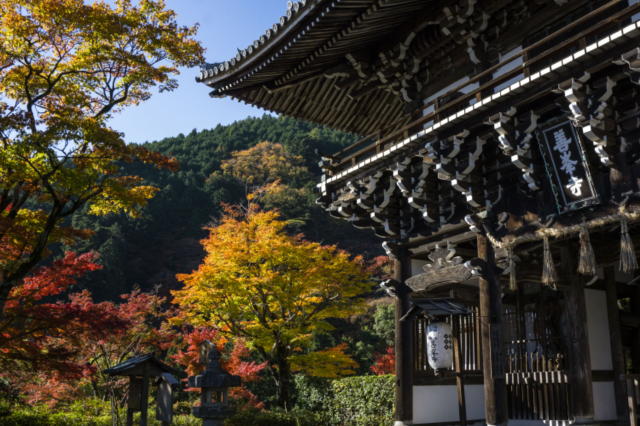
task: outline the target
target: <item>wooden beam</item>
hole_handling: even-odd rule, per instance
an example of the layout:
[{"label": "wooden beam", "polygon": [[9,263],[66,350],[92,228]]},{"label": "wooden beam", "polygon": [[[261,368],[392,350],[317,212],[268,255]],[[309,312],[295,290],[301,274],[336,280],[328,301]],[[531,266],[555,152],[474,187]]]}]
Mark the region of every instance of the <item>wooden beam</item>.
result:
[{"label": "wooden beam", "polygon": [[571,244],[567,244],[561,248],[561,256],[563,276],[563,288],[565,299],[565,307],[562,324],[564,337],[568,348],[567,352],[569,384],[572,390],[571,397],[571,403],[573,414],[577,422],[593,420],[594,415],[592,375],[587,326],[584,278],[576,273],[578,248]]},{"label": "wooden beam", "polygon": [[486,262],[487,268],[485,277],[479,278],[479,305],[481,329],[482,362],[484,381],[485,413],[487,425],[502,425],[507,423],[508,413],[505,376],[504,371],[504,351],[502,335],[502,306],[500,286],[495,274],[495,262],[493,249],[485,236],[478,234],[477,239],[477,245],[478,257]]},{"label": "wooden beam", "polygon": [[396,365],[395,412],[395,426],[404,426],[412,423],[413,415],[413,384],[412,380],[413,374],[412,362],[414,346],[413,341],[413,320],[408,317],[405,321],[400,321],[410,309],[409,295],[411,291],[404,281],[411,276],[411,261],[409,251],[400,247],[394,261],[394,279],[399,283],[396,289],[395,318],[395,343]]},{"label": "wooden beam", "polygon": [[611,346],[616,403],[616,411],[619,421],[623,422],[629,418],[629,414],[627,404],[627,393],[626,372],[624,351],[621,334],[621,328],[618,304],[617,287],[615,277],[615,270],[613,266],[608,266],[604,268],[606,288],[607,307]]}]

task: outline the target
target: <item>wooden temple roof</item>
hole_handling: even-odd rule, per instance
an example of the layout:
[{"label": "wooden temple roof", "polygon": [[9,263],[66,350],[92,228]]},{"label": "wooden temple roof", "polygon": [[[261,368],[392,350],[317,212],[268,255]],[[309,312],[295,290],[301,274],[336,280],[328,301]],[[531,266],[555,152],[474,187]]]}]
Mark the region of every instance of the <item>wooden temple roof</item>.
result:
[{"label": "wooden temple roof", "polygon": [[186,374],[182,371],[174,368],[161,361],[152,354],[145,354],[132,357],[110,368],[104,370],[103,373],[116,376],[121,376],[142,375],[144,364],[150,366],[150,370],[147,372],[152,376],[159,376],[163,373],[169,373],[179,377],[186,377]]},{"label": "wooden temple roof", "polygon": [[[637,167],[640,146],[624,142],[637,139],[637,99],[640,64],[640,2],[631,5],[621,0],[428,0],[309,0],[290,4],[287,15],[254,44],[226,63],[205,66],[198,80],[212,88],[214,96],[229,96],[266,109],[365,136],[355,144],[329,156],[323,156],[319,203],[332,214],[393,242],[437,236],[464,221],[472,232],[490,232],[497,240],[546,226],[544,221],[554,217],[573,233],[576,220],[600,220],[602,215],[618,220],[607,204],[611,200],[616,206],[628,202],[633,179],[612,178],[608,174]],[[570,143],[575,163],[579,157],[584,177],[571,165],[571,181],[559,181],[557,152],[568,149]],[[581,196],[567,195],[568,187]]]},{"label": "wooden temple roof", "polygon": [[583,5],[586,1],[542,0],[521,1],[499,0],[466,0],[454,2],[449,0],[304,0],[290,3],[286,15],[249,46],[227,61],[205,65],[196,80],[213,88],[211,95],[217,97],[228,96],[264,109],[365,136],[384,133],[399,128],[420,116],[426,98],[462,77],[478,72],[475,68],[497,52],[482,52],[486,46],[498,45],[503,49],[521,44],[521,35],[535,32],[561,8],[568,12]]},{"label": "wooden temple roof", "polygon": [[382,90],[373,90],[357,97],[350,96],[348,91],[336,84],[335,76],[325,75],[327,70],[341,62],[345,55],[367,49],[382,39],[389,39],[406,21],[411,19],[430,2],[423,0],[304,0],[290,4],[287,13],[248,48],[239,51],[236,57],[222,63],[206,65],[197,80],[213,88],[212,96],[229,96],[271,111],[327,125],[339,129],[359,134],[368,134],[388,126],[405,124],[410,117],[404,114],[404,103],[393,94]]}]

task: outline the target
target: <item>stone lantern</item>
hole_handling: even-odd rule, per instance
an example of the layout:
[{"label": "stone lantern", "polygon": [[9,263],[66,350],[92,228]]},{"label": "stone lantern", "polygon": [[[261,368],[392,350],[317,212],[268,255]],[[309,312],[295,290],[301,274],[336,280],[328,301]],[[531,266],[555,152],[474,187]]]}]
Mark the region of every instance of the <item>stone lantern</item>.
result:
[{"label": "stone lantern", "polygon": [[228,406],[228,388],[240,386],[241,382],[239,376],[232,375],[222,369],[220,365],[220,354],[214,344],[205,340],[201,349],[201,361],[205,366],[205,373],[195,376],[188,377],[188,386],[194,388],[201,388],[201,395],[200,406],[193,407],[192,412],[194,416],[203,419],[203,426],[223,426],[224,419],[233,414],[233,410]]}]

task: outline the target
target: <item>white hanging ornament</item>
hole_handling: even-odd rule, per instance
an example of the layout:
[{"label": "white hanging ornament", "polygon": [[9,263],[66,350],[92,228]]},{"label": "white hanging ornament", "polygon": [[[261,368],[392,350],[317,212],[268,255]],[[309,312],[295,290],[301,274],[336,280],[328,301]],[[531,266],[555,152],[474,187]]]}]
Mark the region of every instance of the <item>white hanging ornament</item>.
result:
[{"label": "white hanging ornament", "polygon": [[426,332],[427,334],[427,356],[429,365],[437,374],[438,370],[449,369],[453,366],[453,348],[452,329],[450,324],[442,322],[436,322],[428,325]]}]

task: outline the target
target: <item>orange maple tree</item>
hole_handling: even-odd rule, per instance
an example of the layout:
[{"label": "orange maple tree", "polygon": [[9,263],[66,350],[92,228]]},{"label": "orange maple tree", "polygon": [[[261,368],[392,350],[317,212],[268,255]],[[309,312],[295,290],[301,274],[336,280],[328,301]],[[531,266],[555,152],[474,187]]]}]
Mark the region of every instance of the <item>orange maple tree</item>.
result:
[{"label": "orange maple tree", "polygon": [[49,375],[47,389],[51,391],[51,399],[56,399],[69,390],[68,383],[90,375],[95,371],[95,367],[76,357],[88,343],[107,338],[116,330],[121,330],[129,325],[127,321],[112,310],[108,303],[92,303],[87,292],[68,294],[80,276],[100,268],[96,253],[77,254],[69,252],[48,266],[37,269],[32,275],[25,278],[23,285],[14,288],[3,308],[0,324],[0,375],[28,394],[34,394],[28,390],[47,371]]},{"label": "orange maple tree", "polygon": [[246,404],[256,408],[263,408],[264,404],[246,387],[246,383],[255,382],[261,378],[260,373],[266,368],[266,363],[257,363],[251,360],[249,350],[242,339],[237,339],[231,343],[220,334],[218,330],[208,327],[199,327],[185,333],[176,346],[180,348],[171,358],[191,376],[199,374],[206,368],[201,362],[200,351],[201,345],[206,341],[213,342],[219,351],[223,354],[222,367],[231,374],[240,376],[242,385],[240,388],[233,388],[230,392],[230,397],[239,400],[245,401]]},{"label": "orange maple tree", "polygon": [[26,278],[23,285],[13,289],[5,306],[0,325],[0,366],[3,371],[9,371],[13,365],[26,366],[38,370],[50,369],[63,372],[68,375],[75,376],[84,370],[84,366],[75,363],[72,356],[77,349],[66,340],[91,333],[95,339],[103,338],[114,329],[122,328],[126,324],[122,319],[108,310],[106,305],[89,303],[83,293],[77,294],[64,298],[60,297],[74,285],[79,277],[86,273],[101,268],[96,262],[96,253],[89,253],[80,255],[70,252],[49,266],[40,268],[32,275]]},{"label": "orange maple tree", "polygon": [[286,408],[290,397],[289,392],[293,372],[301,372],[316,376],[331,378],[354,373],[357,364],[345,351],[345,345],[319,351],[311,351],[314,333],[330,331],[333,327],[329,319],[349,317],[362,311],[364,307],[363,294],[371,290],[371,283],[360,258],[353,259],[345,252],[334,247],[306,241],[300,236],[289,236],[285,230],[287,223],[274,212],[263,212],[251,207],[246,214],[239,210],[228,210],[220,225],[210,229],[210,236],[202,242],[207,254],[197,271],[177,276],[184,284],[184,288],[172,292],[179,310],[174,322],[199,327],[215,327],[227,340],[242,338],[250,349],[266,364],[265,371],[274,382],[278,392],[278,404]]},{"label": "orange maple tree", "polygon": [[374,362],[370,369],[375,375],[395,374],[395,352],[393,347],[388,347],[385,353],[375,355]]}]

